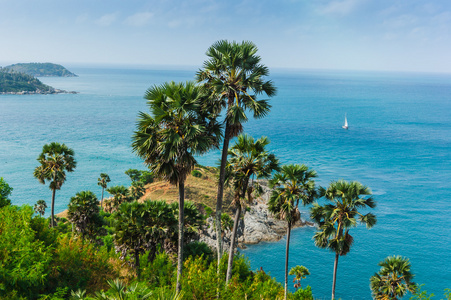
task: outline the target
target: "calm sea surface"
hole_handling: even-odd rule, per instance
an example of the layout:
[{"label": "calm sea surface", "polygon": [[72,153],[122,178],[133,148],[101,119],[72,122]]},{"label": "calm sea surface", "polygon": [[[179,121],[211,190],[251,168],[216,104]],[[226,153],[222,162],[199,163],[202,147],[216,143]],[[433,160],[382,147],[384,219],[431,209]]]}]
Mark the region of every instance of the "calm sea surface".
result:
[{"label": "calm sea surface", "polygon": [[[378,218],[378,223],[371,231],[361,226],[351,230],[355,240],[351,253],[339,259],[336,295],[344,299],[370,299],[369,279],[379,268],[376,264],[390,255],[400,255],[410,258],[416,282],[440,298],[444,289],[451,287],[451,151],[451,75],[427,74],[315,71],[291,71],[273,70],[271,78],[278,89],[278,94],[270,101],[273,107],[268,117],[260,120],[250,120],[245,126],[245,131],[256,138],[266,134],[271,140],[271,149],[283,163],[304,163],[318,172],[318,184],[324,186],[337,179],[357,180],[371,188],[378,205],[374,212]],[[97,179],[101,172],[107,172],[112,180],[111,185],[130,183],[124,171],[130,168],[144,169],[142,162],[131,151],[131,136],[134,129],[137,113],[146,109],[144,94],[148,87],[167,81],[184,81],[193,78],[195,70],[159,70],[74,67],[70,70],[78,74],[78,78],[40,78],[43,82],[57,88],[81,92],[75,94],[15,96],[0,96],[0,176],[14,188],[12,196],[13,204],[33,204],[41,198],[50,203],[51,192],[48,187],[40,184],[32,175],[43,145],[53,141],[64,143],[75,150],[78,165],[56,196],[56,212],[66,209],[70,197],[80,190],[91,190],[100,195]],[[326,250],[316,248],[312,242],[313,228],[293,229],[289,267],[304,264],[312,273],[301,284],[311,286],[316,297],[323,299],[330,299],[334,254]],[[253,270],[261,267],[282,282],[284,271],[285,239],[278,242],[255,245],[241,251],[250,259]],[[216,151],[200,158],[200,164],[215,165],[220,153]],[[346,112],[350,128],[346,131],[342,129]],[[302,216],[307,217],[308,207]]]}]

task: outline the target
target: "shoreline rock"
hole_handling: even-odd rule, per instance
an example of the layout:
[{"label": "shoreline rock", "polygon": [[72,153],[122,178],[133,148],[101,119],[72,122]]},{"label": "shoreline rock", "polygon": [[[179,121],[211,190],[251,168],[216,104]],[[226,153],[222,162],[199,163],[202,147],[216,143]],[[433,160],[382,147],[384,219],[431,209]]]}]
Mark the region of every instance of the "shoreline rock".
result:
[{"label": "shoreline rock", "polygon": [[[263,195],[252,203],[245,212],[243,217],[239,220],[239,226],[237,230],[237,247],[243,249],[248,245],[257,244],[261,242],[275,242],[280,240],[286,234],[287,226],[286,221],[275,219],[268,210],[267,204],[271,190],[268,186],[263,186],[264,190]],[[207,220],[207,226],[199,233],[199,241],[204,242],[213,249],[216,249],[216,233],[214,227],[214,219],[210,216]],[[229,230],[224,234],[223,241],[223,251],[228,252],[230,246],[231,230]],[[301,220],[293,225],[293,228],[305,226],[314,226],[314,223],[305,220]]]}]

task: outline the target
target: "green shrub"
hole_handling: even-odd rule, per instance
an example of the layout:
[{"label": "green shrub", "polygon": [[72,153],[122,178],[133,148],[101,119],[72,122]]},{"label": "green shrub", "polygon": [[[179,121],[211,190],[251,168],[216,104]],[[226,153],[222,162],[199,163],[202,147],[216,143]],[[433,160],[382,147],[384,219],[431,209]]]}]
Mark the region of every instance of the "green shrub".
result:
[{"label": "green shrub", "polygon": [[212,250],[206,243],[202,242],[195,241],[188,244],[184,247],[184,257],[186,258],[191,256],[195,257],[199,257],[202,256],[209,263],[210,263],[214,260],[215,254]]},{"label": "green shrub", "polygon": [[307,288],[300,288],[293,294],[294,300],[311,300],[315,299],[313,297],[312,291],[310,286],[305,287]]},{"label": "green shrub", "polygon": [[152,252],[148,251],[141,257],[140,261],[141,275],[141,279],[147,282],[148,285],[153,288],[169,286],[172,286],[175,276],[176,267],[171,260],[168,255],[160,250],[156,255],[153,261],[149,262],[149,255],[152,256]]},{"label": "green shrub", "polygon": [[198,170],[193,170],[191,173],[191,175],[195,177],[200,178],[202,177],[202,173]]},{"label": "green shrub", "polygon": [[[22,297],[29,299],[36,299],[40,292],[43,288],[50,270],[50,264],[52,257],[52,248],[45,243],[52,244],[51,234],[44,233],[41,237],[45,242],[37,238],[38,234],[33,229],[30,223],[32,215],[34,214],[33,208],[28,205],[20,207],[8,205],[0,209],[0,298],[15,298],[19,299]],[[40,227],[35,222],[35,228]]]},{"label": "green shrub", "polygon": [[107,287],[107,280],[119,277],[119,272],[110,264],[111,253],[107,252],[104,248],[99,249],[89,242],[85,242],[79,238],[75,239],[67,236],[61,236],[58,240],[58,244],[55,250],[55,254],[52,263],[52,271],[48,279],[47,292],[54,292],[59,288],[68,287],[70,290],[85,289],[90,292]]}]

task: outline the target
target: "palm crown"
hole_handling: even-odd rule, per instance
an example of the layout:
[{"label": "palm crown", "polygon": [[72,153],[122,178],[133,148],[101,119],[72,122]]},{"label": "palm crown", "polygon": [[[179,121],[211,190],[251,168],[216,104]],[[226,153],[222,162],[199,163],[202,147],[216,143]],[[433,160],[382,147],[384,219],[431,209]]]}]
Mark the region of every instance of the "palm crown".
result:
[{"label": "palm crown", "polygon": [[408,292],[415,292],[416,288],[416,284],[412,280],[414,276],[411,272],[409,259],[399,256],[392,256],[387,258],[378,264],[381,266],[380,272],[374,274],[370,279],[370,285],[374,298],[378,300],[381,299],[398,299],[398,297],[402,297]]},{"label": "palm crown", "polygon": [[309,170],[307,166],[303,165],[282,165],[281,171],[275,174],[270,181],[270,185],[273,189],[268,205],[269,211],[273,213],[277,218],[286,220],[290,224],[298,220],[299,217],[297,208],[300,200],[303,205],[309,204],[313,201],[317,194],[314,179],[318,174],[313,170]]},{"label": "palm crown", "polygon": [[321,206],[316,202],[311,210],[311,217],[320,227],[320,231],[314,235],[315,244],[322,249],[327,247],[341,255],[346,255],[350,250],[353,240],[352,236],[349,233],[349,229],[356,226],[358,221],[366,225],[367,229],[373,227],[376,223],[376,217],[373,213],[361,214],[358,209],[369,207],[374,208],[376,204],[372,197],[364,198],[360,196],[372,194],[370,189],[358,182],[348,182],[340,179],[340,181],[332,182],[327,189],[320,187],[320,196],[333,203]]},{"label": "palm crown", "polygon": [[155,175],[174,184],[184,181],[196,163],[194,155],[206,153],[213,145],[217,147],[220,127],[208,113],[200,108],[201,91],[192,81],[185,84],[171,82],[158,86],[154,86],[147,91],[145,97],[148,101],[152,115],[141,112],[137,124],[137,130],[133,137],[133,149],[139,156],[143,158]]},{"label": "palm crown", "polygon": [[242,131],[241,123],[247,121],[245,110],[251,111],[255,118],[260,118],[265,116],[269,112],[270,106],[267,100],[256,100],[256,96],[263,93],[270,97],[276,94],[276,90],[271,81],[265,81],[263,76],[268,76],[269,72],[268,68],[260,63],[261,59],[257,54],[258,49],[252,42],[246,41],[240,43],[223,40],[215,42],[207,51],[206,55],[210,58],[204,62],[203,69],[198,71],[197,76],[197,80],[204,83],[204,87],[211,93],[210,102],[206,103],[213,106],[218,113],[223,108],[227,108],[226,120],[233,129],[230,136],[235,136]]}]

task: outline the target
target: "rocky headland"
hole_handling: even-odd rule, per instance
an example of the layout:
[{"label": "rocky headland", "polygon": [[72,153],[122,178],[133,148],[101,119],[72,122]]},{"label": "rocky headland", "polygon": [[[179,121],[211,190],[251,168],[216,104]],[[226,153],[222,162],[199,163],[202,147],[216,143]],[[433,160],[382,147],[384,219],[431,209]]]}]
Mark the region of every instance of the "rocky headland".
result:
[{"label": "rocky headland", "polygon": [[[287,226],[286,221],[276,219],[268,210],[267,202],[268,202],[271,190],[266,186],[264,186],[264,192],[262,196],[254,201],[244,213],[244,217],[241,218],[239,222],[239,226],[237,231],[238,247],[243,248],[250,244],[256,244],[262,242],[267,242],[278,241],[286,234]],[[206,225],[199,233],[199,241],[204,242],[212,248],[216,249],[216,233],[214,225],[214,219],[210,216],[206,221]],[[227,230],[224,235],[223,240],[224,241],[223,248],[224,252],[227,252],[230,246],[231,230]],[[304,220],[300,220],[294,224],[293,228],[303,226],[313,226],[315,224]]]}]

